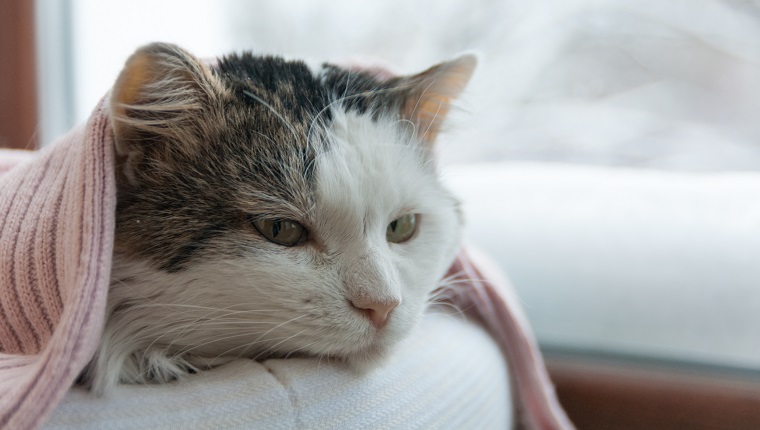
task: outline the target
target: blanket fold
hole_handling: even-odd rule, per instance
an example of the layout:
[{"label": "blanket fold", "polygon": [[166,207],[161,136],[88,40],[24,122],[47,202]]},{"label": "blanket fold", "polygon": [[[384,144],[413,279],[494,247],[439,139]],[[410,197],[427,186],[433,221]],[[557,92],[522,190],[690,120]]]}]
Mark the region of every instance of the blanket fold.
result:
[{"label": "blanket fold", "polygon": [[[107,110],[102,101],[85,125],[74,130],[49,147],[32,157],[9,151],[0,151],[0,301],[0,428],[25,429],[41,426],[94,354],[103,327],[112,256],[116,195],[112,131]],[[573,428],[557,401],[534,339],[514,295],[495,267],[469,248],[461,250],[448,275],[457,281],[449,300],[485,326],[499,345],[507,360],[512,378],[514,396],[521,428],[540,429]]]},{"label": "blanket fold", "polygon": [[113,239],[116,190],[113,169],[112,136],[107,114],[101,102],[85,126],[74,130],[32,159],[24,161],[7,171],[0,179],[0,427],[18,429],[37,428],[52,411],[95,352],[103,324],[106,294],[108,289]]}]

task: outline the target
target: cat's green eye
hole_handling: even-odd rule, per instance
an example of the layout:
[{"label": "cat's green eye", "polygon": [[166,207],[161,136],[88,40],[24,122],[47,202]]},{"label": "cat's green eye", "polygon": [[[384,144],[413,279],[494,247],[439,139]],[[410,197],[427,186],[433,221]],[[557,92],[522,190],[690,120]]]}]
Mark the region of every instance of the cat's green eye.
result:
[{"label": "cat's green eye", "polygon": [[285,246],[295,246],[305,241],[307,237],[307,231],[302,225],[295,221],[284,219],[264,219],[254,221],[253,224],[260,233],[267,239],[274,243]]},{"label": "cat's green eye", "polygon": [[410,239],[414,234],[416,230],[416,214],[408,214],[398,218],[390,223],[387,227],[386,233],[386,237],[389,242],[396,243],[404,242]]}]

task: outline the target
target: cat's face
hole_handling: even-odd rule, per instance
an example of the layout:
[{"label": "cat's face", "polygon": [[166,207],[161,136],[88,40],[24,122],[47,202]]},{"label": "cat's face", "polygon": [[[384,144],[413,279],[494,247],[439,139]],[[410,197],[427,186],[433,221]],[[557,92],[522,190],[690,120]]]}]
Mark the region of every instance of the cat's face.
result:
[{"label": "cat's face", "polygon": [[267,57],[231,56],[210,67],[174,46],[156,44],[143,48],[129,60],[113,91],[111,107],[117,145],[118,197],[116,240],[107,327],[95,367],[113,373],[118,366],[121,380],[161,379],[168,359],[195,366],[228,356],[262,357],[298,354],[340,358],[360,364],[376,360],[412,330],[455,254],[459,242],[460,219],[456,200],[439,184],[432,158],[432,144],[451,101],[462,89],[474,67],[473,57],[463,57],[414,76],[379,80],[368,74],[328,65],[312,69],[302,63]]}]

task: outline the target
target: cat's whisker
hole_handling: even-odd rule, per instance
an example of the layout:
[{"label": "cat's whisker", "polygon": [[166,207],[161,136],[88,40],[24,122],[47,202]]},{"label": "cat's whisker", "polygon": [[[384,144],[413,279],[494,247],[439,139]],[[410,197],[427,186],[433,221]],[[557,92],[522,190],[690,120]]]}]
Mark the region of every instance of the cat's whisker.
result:
[{"label": "cat's whisker", "polygon": [[319,342],[320,340],[321,339],[316,339],[316,340],[297,348],[287,353],[284,358],[289,358],[294,355],[300,351],[304,350]]},{"label": "cat's whisker", "polygon": [[269,346],[263,351],[257,355],[253,359],[254,361],[259,359],[262,355],[268,354],[276,350],[277,347],[283,343],[293,339],[307,331],[309,329],[305,329],[293,335],[287,337],[274,344]]},{"label": "cat's whisker", "polygon": [[[176,356],[180,356],[209,344],[224,340],[253,335],[249,332],[246,332],[228,336],[218,337],[204,343],[192,345],[181,350],[174,354]],[[285,325],[293,322],[307,316],[307,313],[280,323],[269,329],[261,334],[253,341],[249,344],[254,344],[261,341],[265,337],[273,331]]]},{"label": "cat's whisker", "polygon": [[323,124],[321,117],[322,114],[332,108],[333,105],[338,103],[338,101],[344,98],[349,88],[349,84],[351,76],[351,70],[349,69],[348,74],[344,88],[343,93],[340,98],[329,103],[316,114],[312,119],[309,126],[307,131],[306,138],[307,142],[312,142],[311,134],[315,124],[319,120],[319,124]]},{"label": "cat's whisker", "polygon": [[298,134],[293,126],[284,116],[268,103],[260,97],[252,92],[247,90],[241,91],[248,97],[260,103],[276,116],[289,130],[293,135],[295,142],[299,140]]},{"label": "cat's whisker", "polygon": [[[213,312],[229,310],[230,308],[241,306],[240,304],[235,304],[224,307],[215,307],[196,305],[181,303],[143,303],[132,306],[131,309],[154,308],[152,307],[167,308],[183,308],[195,310],[208,310]],[[250,314],[270,313],[275,314],[279,312],[278,310],[270,309],[259,309],[255,310],[247,309],[239,310],[229,311],[233,314],[241,313]]]},{"label": "cat's whisker", "polygon": [[273,138],[259,131],[255,130],[254,133],[259,136],[270,142],[272,144],[276,146],[276,143]]},{"label": "cat's whisker", "polygon": [[[434,311],[437,310],[441,312],[432,312],[433,314],[451,316],[455,316],[459,317],[464,318],[466,317],[466,313],[470,308],[462,309],[456,305],[449,302],[434,302],[429,304],[435,306],[430,306],[427,308]],[[443,308],[449,308],[453,310],[453,312],[447,312],[443,311]]]},{"label": "cat's whisker", "polygon": [[444,283],[450,280],[465,276],[465,272],[462,270],[460,270],[443,278],[438,282],[440,283]]},{"label": "cat's whisker", "polygon": [[380,83],[376,84],[375,88],[370,90],[364,91],[349,95],[346,95],[350,87],[352,71],[349,68],[347,77],[346,79],[343,94],[332,101],[315,115],[312,120],[307,132],[307,141],[310,141],[312,130],[317,120],[321,120],[321,116],[328,110],[339,104],[352,99],[372,96],[389,92],[398,92],[405,89],[413,87],[412,83],[404,85],[397,85],[390,87],[382,88]]},{"label": "cat's whisker", "polygon": [[[143,356],[143,360],[145,357],[145,352],[150,351],[153,345],[162,339],[179,331],[179,334],[175,335],[173,340],[166,347],[170,348],[176,340],[181,338],[186,332],[192,329],[199,329],[211,325],[210,323],[218,322],[223,324],[227,321],[216,321],[223,318],[241,313],[246,313],[249,311],[229,311],[225,314],[210,317],[216,312],[226,310],[226,308],[215,308],[189,305],[190,308],[210,309],[209,313],[198,315],[190,315],[192,318],[185,321],[175,319],[168,324],[165,330],[161,330],[159,336],[154,338],[152,342],[146,347]],[[154,337],[155,326],[151,328],[146,326],[135,332],[129,342],[139,343],[144,339]],[[160,323],[171,317],[173,314],[168,314],[160,320],[154,325],[160,326]],[[260,321],[248,322],[248,324],[270,324],[272,322]],[[140,337],[139,336],[145,332],[147,333]],[[175,324],[182,323],[178,325]]]},{"label": "cat's whisker", "polygon": [[166,331],[162,331],[161,335],[154,340],[145,350],[149,350],[154,344],[172,333],[179,332],[167,346],[167,348],[171,348],[173,344],[188,332],[192,330],[198,331],[210,327],[229,324],[230,322],[234,322],[250,327],[261,325],[267,326],[278,323],[278,321],[254,320],[243,319],[239,320],[229,320],[228,317],[246,311],[235,311],[223,315],[219,315],[212,317],[209,316],[210,314],[198,316],[193,320]]},{"label": "cat's whisker", "polygon": [[[211,366],[213,362],[219,359],[219,358],[227,356],[234,351],[238,349],[243,349],[238,353],[234,355],[237,357],[244,357],[247,353],[247,349],[263,341],[252,341],[254,342],[239,345],[226,350],[220,353],[213,358],[209,360],[209,366]],[[283,342],[284,342],[307,331],[307,329],[305,329],[300,332],[294,335],[288,337],[282,338],[282,340],[276,344],[265,349],[264,351],[269,351]],[[257,356],[253,358],[254,362],[260,356]],[[267,339],[267,341],[276,340],[278,339]]]},{"label": "cat's whisker", "polygon": [[[168,351],[174,343],[178,339],[191,328],[197,325],[197,319],[184,324],[173,327],[170,329],[165,331],[161,331],[159,336],[154,338],[144,349],[141,360],[144,360],[146,355],[150,352],[155,344],[170,335],[174,336],[170,343],[163,348]],[[133,340],[134,342],[153,337],[153,329],[149,333],[141,338]],[[180,332],[177,336],[172,334],[176,332]],[[138,333],[145,331],[145,328]]]},{"label": "cat's whisker", "polygon": [[416,145],[417,133],[417,125],[412,121],[406,118],[399,118],[395,124],[399,125],[403,123],[404,127],[411,126],[411,131],[408,135],[408,139],[403,145],[407,146],[407,147],[419,149],[424,147],[420,145]]},{"label": "cat's whisker", "polygon": [[[171,348],[171,347],[177,339],[179,339],[188,332],[194,329],[198,330],[199,322],[204,321],[211,321],[219,319],[229,315],[234,315],[240,312],[246,312],[244,311],[231,311],[224,315],[220,315],[213,318],[211,317],[216,311],[212,311],[204,315],[199,315],[192,321],[188,324],[185,324],[184,328],[179,330],[179,334],[175,336],[175,340],[170,342],[167,348]],[[148,347],[148,349],[157,341],[153,341]],[[161,335],[157,340],[161,338],[164,334]]]},{"label": "cat's whisker", "polygon": [[[241,337],[254,335],[255,334],[248,331],[244,331],[235,334],[219,337],[214,338],[208,341],[187,346],[176,351],[171,354],[172,357],[181,357],[186,355],[192,351],[196,350],[210,344],[226,340],[239,338]],[[168,345],[165,350],[169,350],[171,349]]]},{"label": "cat's whisker", "polygon": [[280,328],[285,325],[291,323],[304,317],[308,316],[308,314],[303,314],[299,316],[291,319],[290,319],[279,324],[260,335],[256,340],[257,341],[262,338],[269,334],[273,331]]},{"label": "cat's whisker", "polygon": [[433,85],[436,82],[434,81],[428,84],[426,88],[424,88],[420,95],[417,99],[414,106],[411,111],[410,115],[408,115],[412,118],[414,118],[420,103],[422,101],[423,97],[426,93]]},{"label": "cat's whisker", "polygon": [[[169,329],[172,325],[176,324],[176,321],[170,321],[167,325],[166,321],[172,318],[174,316],[168,313],[160,319],[154,322],[150,325],[146,325],[137,330],[134,331],[129,339],[125,339],[125,343],[132,344],[140,344],[143,340],[152,338],[155,336],[154,332],[159,331],[161,334],[148,346],[150,347],[164,336],[170,334],[173,330]],[[169,330],[156,330],[159,328],[165,328]],[[150,348],[146,348],[147,351]]]},{"label": "cat's whisker", "polygon": [[459,280],[467,282],[469,281],[480,282],[488,282],[488,280],[484,278],[474,278],[469,276],[465,270],[460,270],[447,276],[440,280],[438,284],[444,284],[451,281],[455,280]]},{"label": "cat's whisker", "polygon": [[468,285],[476,283],[481,284],[486,284],[490,281],[486,279],[469,278],[465,279],[454,279],[444,282],[439,283],[434,291],[450,289],[456,287],[463,285]]},{"label": "cat's whisker", "polygon": [[[184,333],[192,328],[196,328],[199,326],[193,321],[186,322],[181,325],[175,326],[168,324],[164,326],[164,330],[160,330],[162,326],[144,327],[134,333],[130,339],[124,341],[133,344],[141,345],[143,341],[151,340],[143,349],[142,359],[144,359],[146,354],[153,350],[155,345],[167,338],[171,336],[172,340],[164,348],[170,348]],[[161,333],[156,337],[156,332]],[[179,331],[179,335],[174,334]]]}]

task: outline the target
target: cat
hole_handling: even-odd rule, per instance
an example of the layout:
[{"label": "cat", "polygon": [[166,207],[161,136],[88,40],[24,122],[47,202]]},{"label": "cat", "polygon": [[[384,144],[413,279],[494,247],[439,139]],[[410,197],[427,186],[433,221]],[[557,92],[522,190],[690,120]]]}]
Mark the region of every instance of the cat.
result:
[{"label": "cat", "polygon": [[109,107],[116,151],[117,205],[112,280],[108,295],[106,323],[99,349],[79,381],[101,394],[117,383],[162,383],[241,357],[257,359],[298,355],[339,359],[361,370],[381,361],[416,326],[459,248],[462,219],[457,199],[440,183],[432,148],[452,102],[463,90],[477,63],[468,53],[412,76],[392,76],[369,68],[345,67],[327,63],[312,67],[301,61],[247,53],[226,55],[214,63],[202,61],[176,45],[156,43],[138,49],[127,61],[110,94]]}]

